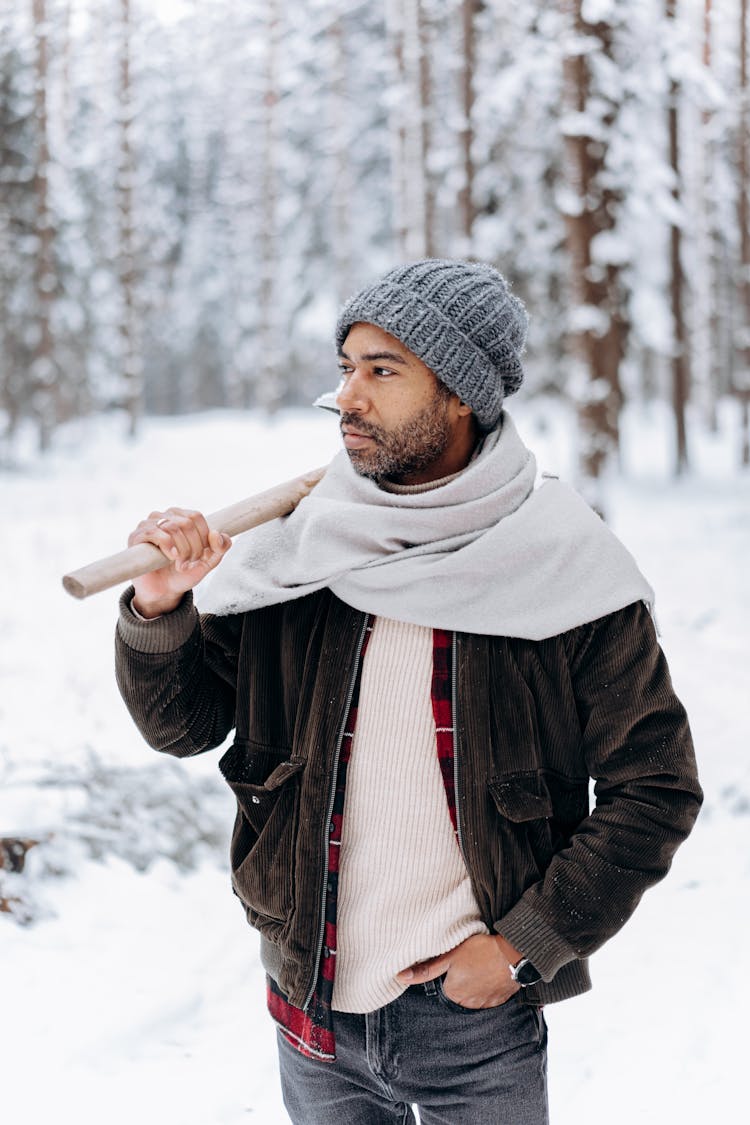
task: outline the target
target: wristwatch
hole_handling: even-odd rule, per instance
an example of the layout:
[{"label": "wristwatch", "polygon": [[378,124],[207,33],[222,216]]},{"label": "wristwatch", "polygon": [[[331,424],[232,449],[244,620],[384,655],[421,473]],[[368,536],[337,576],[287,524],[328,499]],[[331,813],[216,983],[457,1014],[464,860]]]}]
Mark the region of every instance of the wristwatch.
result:
[{"label": "wristwatch", "polygon": [[517,982],[521,987],[525,988],[537,983],[542,979],[541,974],[529,960],[528,958],[522,957],[519,961],[509,966],[510,974],[513,980]]}]

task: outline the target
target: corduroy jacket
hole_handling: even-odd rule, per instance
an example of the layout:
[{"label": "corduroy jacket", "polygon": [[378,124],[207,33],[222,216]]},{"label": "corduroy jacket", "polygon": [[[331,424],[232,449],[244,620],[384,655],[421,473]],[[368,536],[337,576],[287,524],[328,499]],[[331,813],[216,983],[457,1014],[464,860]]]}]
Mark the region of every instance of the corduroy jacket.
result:
[{"label": "corduroy jacket", "polygon": [[[648,610],[640,602],[543,642],[456,632],[453,638],[454,759],[459,840],[480,911],[489,930],[501,933],[541,971],[543,981],[523,993],[529,1003],[547,1003],[590,988],[587,960],[630,916],[644,891],[667,873],[675,850],[691,829],[702,800],[686,713],[676,697]],[[292,1003],[303,1008],[317,980],[330,812],[342,734],[362,647],[366,617],[325,590],[282,605],[227,617],[199,616],[188,594],[175,612],[146,623],[130,610],[132,588],[123,595],[117,633],[116,669],[120,691],[145,740],[154,748],[184,758],[221,745],[234,728],[234,742],[218,763],[238,802],[231,847],[232,883],[251,923],[262,933],[262,962]]]}]

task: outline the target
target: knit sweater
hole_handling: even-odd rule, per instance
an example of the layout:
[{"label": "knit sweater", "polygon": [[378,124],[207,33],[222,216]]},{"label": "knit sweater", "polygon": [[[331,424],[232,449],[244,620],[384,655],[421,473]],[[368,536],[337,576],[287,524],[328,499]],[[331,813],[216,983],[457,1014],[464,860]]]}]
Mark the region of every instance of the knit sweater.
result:
[{"label": "knit sweater", "polygon": [[390,1002],[405,990],[394,974],[416,962],[445,952],[475,933],[486,933],[452,826],[436,750],[436,732],[430,696],[433,654],[432,629],[377,617],[363,664],[357,723],[346,785],[338,896],[338,945],[333,1008],[351,1012],[369,1012]]}]

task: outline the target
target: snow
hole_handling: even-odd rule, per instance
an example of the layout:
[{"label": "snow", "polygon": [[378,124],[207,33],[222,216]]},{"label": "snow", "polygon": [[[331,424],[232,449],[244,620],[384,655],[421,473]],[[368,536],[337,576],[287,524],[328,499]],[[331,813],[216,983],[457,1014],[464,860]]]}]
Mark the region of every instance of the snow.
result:
[{"label": "snow", "polygon": [[583,0],[581,7],[581,19],[591,25],[595,25],[600,22],[612,22],[616,21],[618,14],[616,0]]},{"label": "snow", "polygon": [[592,261],[599,265],[609,265],[624,266],[630,261],[632,254],[632,248],[628,241],[615,231],[601,231],[591,239],[590,250]]},{"label": "snow", "polygon": [[568,319],[570,333],[579,334],[590,332],[597,336],[604,336],[608,331],[611,321],[610,315],[604,308],[591,304],[580,304],[572,307]]},{"label": "snow", "polygon": [[[253,413],[218,413],[145,423],[139,440],[127,443],[119,416],[75,423],[58,432],[52,454],[41,462],[19,447],[16,468],[0,479],[0,511],[5,527],[0,622],[0,833],[53,833],[50,843],[30,851],[23,879],[36,920],[25,927],[0,914],[2,1113],[9,1125],[39,1125],[48,1120],[86,1125],[163,1122],[169,1125],[273,1125],[286,1120],[278,1088],[273,1027],[266,1013],[256,939],[229,888],[225,853],[233,812],[230,794],[216,778],[216,754],[179,764],[148,751],[131,724],[113,684],[111,658],[117,591],[77,603],[62,591],[60,575],[122,546],[130,528],[149,511],[175,502],[211,510],[326,461],[339,446],[335,419],[325,412],[286,412],[269,419]],[[657,405],[628,411],[624,431],[624,476],[609,483],[610,519],[656,588],[658,620],[676,686],[691,715],[706,796],[704,812],[664,883],[646,896],[632,921],[593,960],[594,991],[548,1010],[553,1125],[617,1125],[735,1119],[742,1083],[748,986],[741,950],[750,917],[748,833],[750,766],[746,755],[748,596],[744,567],[750,545],[750,481],[735,469],[739,446],[736,413],[727,405],[716,436],[691,428],[693,472],[677,482],[669,478],[668,413]],[[575,439],[559,404],[519,404],[512,411],[544,469],[571,475]],[[199,840],[187,871],[172,862],[154,821],[160,806],[184,809],[185,840],[194,840],[201,819],[222,841]],[[103,858],[96,860],[90,832],[98,810],[104,838]]]},{"label": "snow", "polygon": [[562,136],[571,138],[582,137],[597,139],[603,139],[603,129],[601,120],[598,115],[589,111],[570,111],[562,115],[560,122],[560,131]]}]

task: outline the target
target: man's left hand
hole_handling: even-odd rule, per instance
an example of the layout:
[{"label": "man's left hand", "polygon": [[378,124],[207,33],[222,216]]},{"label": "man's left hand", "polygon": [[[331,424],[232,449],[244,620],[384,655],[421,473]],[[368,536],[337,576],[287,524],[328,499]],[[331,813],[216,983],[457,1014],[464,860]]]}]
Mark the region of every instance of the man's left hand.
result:
[{"label": "man's left hand", "polygon": [[396,978],[404,984],[422,983],[445,975],[443,991],[447,998],[464,1007],[478,1009],[502,1005],[522,987],[510,976],[510,964],[514,964],[523,956],[500,935],[478,934],[470,937],[447,953],[416,964],[398,973]]}]

